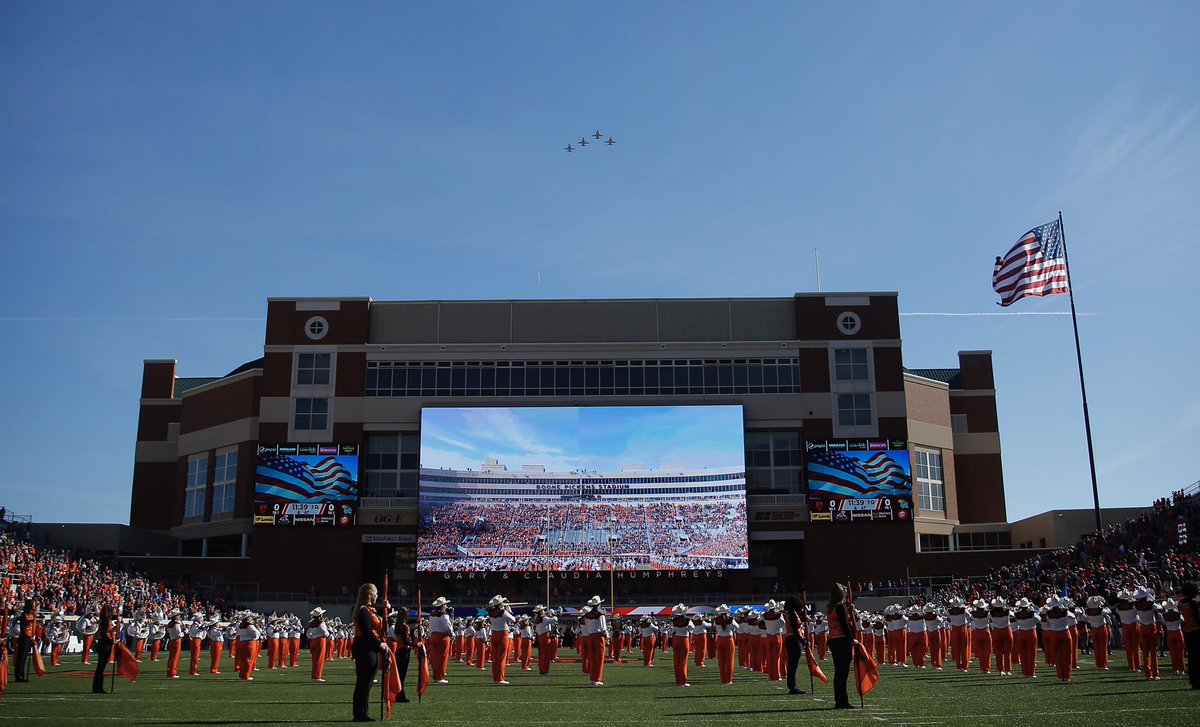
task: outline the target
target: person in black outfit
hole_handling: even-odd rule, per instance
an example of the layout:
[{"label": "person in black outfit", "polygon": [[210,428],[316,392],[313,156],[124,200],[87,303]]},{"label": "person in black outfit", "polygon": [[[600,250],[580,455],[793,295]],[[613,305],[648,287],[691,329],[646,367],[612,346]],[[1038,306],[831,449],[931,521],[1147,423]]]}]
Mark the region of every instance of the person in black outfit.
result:
[{"label": "person in black outfit", "polygon": [[401,683],[401,690],[397,695],[394,701],[398,703],[406,703],[410,701],[407,697],[404,690],[407,683],[407,674],[412,650],[415,646],[413,632],[408,623],[406,608],[400,608],[397,614],[394,631],[397,643],[395,655],[396,661],[396,666]]},{"label": "person in black outfit", "polygon": [[834,681],[835,709],[854,709],[848,698],[847,681],[850,673],[852,654],[855,641],[854,620],[851,616],[849,607],[845,602],[846,593],[845,586],[835,582],[827,609],[827,618],[829,625],[828,647],[833,659],[835,668]]},{"label": "person in black outfit", "polygon": [[[377,672],[380,653],[387,653],[388,647],[384,641],[383,619],[376,613],[375,603],[378,597],[377,587],[369,582],[360,587],[353,614],[355,634],[351,652],[355,662],[356,681],[353,697],[353,721],[358,722],[376,721],[369,716],[371,686]],[[386,614],[387,606],[386,600],[383,606]]]},{"label": "person in black outfit", "polygon": [[[1180,609],[1184,616],[1185,624],[1184,639],[1189,682],[1192,690],[1200,690],[1200,603],[1198,599],[1200,595],[1200,589],[1195,582],[1189,581],[1182,584],[1181,591],[1184,598],[1180,605]],[[1188,629],[1189,624],[1193,628]]]},{"label": "person in black outfit", "polygon": [[33,599],[27,599],[19,619],[19,634],[17,644],[17,652],[15,682],[29,682],[28,666],[33,647],[33,636],[36,625],[36,608]]},{"label": "person in black outfit", "polygon": [[110,604],[105,604],[101,610],[98,621],[96,648],[97,652],[97,664],[93,680],[92,692],[99,694],[106,693],[103,685],[105,677],[105,672],[114,646],[112,608]]},{"label": "person in black outfit", "polygon": [[805,630],[804,625],[809,621],[802,604],[793,596],[787,598],[784,603],[784,615],[786,627],[786,634],[784,642],[787,655],[787,670],[786,674],[788,694],[804,694],[803,690],[797,687],[796,679],[799,663],[806,647]]}]

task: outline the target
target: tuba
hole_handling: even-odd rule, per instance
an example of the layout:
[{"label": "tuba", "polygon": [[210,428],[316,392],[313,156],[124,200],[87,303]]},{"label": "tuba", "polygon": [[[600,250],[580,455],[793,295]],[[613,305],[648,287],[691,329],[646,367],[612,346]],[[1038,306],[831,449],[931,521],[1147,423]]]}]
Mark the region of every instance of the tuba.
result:
[{"label": "tuba", "polygon": [[81,622],[78,626],[78,631],[84,636],[93,636],[98,632],[99,626],[98,621],[91,619],[86,619],[87,626],[83,626]]}]

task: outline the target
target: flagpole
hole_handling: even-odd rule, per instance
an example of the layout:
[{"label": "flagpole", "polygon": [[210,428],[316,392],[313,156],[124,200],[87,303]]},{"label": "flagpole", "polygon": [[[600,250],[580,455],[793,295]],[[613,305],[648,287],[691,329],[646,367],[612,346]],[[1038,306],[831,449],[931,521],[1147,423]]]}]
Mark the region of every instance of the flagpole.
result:
[{"label": "flagpole", "polygon": [[1059,210],[1059,226],[1063,241],[1063,253],[1066,270],[1072,322],[1076,352],[1085,428],[1093,499],[1096,531],[1102,530],[1102,521],[1098,493],[1098,489],[1091,427],[1082,360],[1080,341],[1075,304],[1073,295],[1074,287],[1071,281],[1071,271],[1062,214]]}]

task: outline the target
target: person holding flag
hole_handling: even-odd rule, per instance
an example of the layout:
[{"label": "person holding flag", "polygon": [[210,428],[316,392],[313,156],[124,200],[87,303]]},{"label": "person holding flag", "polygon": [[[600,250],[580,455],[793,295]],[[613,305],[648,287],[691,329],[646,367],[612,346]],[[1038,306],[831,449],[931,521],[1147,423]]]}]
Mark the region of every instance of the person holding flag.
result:
[{"label": "person holding flag", "polygon": [[[802,601],[798,601],[793,595],[784,600],[783,613],[786,632],[784,640],[784,645],[786,652],[786,680],[789,694],[804,694],[803,690],[798,687],[796,680],[801,654],[807,652],[805,634],[807,630],[808,620],[806,604]],[[810,653],[808,657],[810,672],[815,664]],[[822,681],[827,681],[822,673]]]},{"label": "person holding flag", "polygon": [[[354,638],[352,646],[352,654],[354,659],[356,679],[352,705],[354,722],[374,721],[369,715],[369,702],[371,686],[378,669],[380,653],[391,654],[384,641],[383,619],[376,613],[375,604],[378,598],[378,588],[372,583],[363,583],[359,590],[355,606],[353,610]],[[384,609],[388,608],[385,600]]]},{"label": "person holding flag", "polygon": [[827,620],[829,627],[828,646],[835,665],[834,682],[835,709],[854,709],[853,705],[849,702],[847,687],[854,647],[858,643],[854,638],[855,633],[853,620],[846,602],[846,589],[841,583],[835,583],[831,591],[830,599],[826,611]]}]

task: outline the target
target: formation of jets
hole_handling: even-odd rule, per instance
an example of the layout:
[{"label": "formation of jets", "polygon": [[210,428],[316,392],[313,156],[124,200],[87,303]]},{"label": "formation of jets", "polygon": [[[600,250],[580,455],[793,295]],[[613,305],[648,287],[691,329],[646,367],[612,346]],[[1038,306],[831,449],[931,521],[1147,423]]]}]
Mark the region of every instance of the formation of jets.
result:
[{"label": "formation of jets", "polygon": [[[587,136],[582,136],[578,143],[580,149],[594,142],[589,142]],[[605,137],[598,129],[592,136],[597,141],[599,141]],[[576,151],[576,149],[571,142],[563,150],[569,153]],[[603,143],[609,146],[615,145],[615,142],[610,135]]]}]

